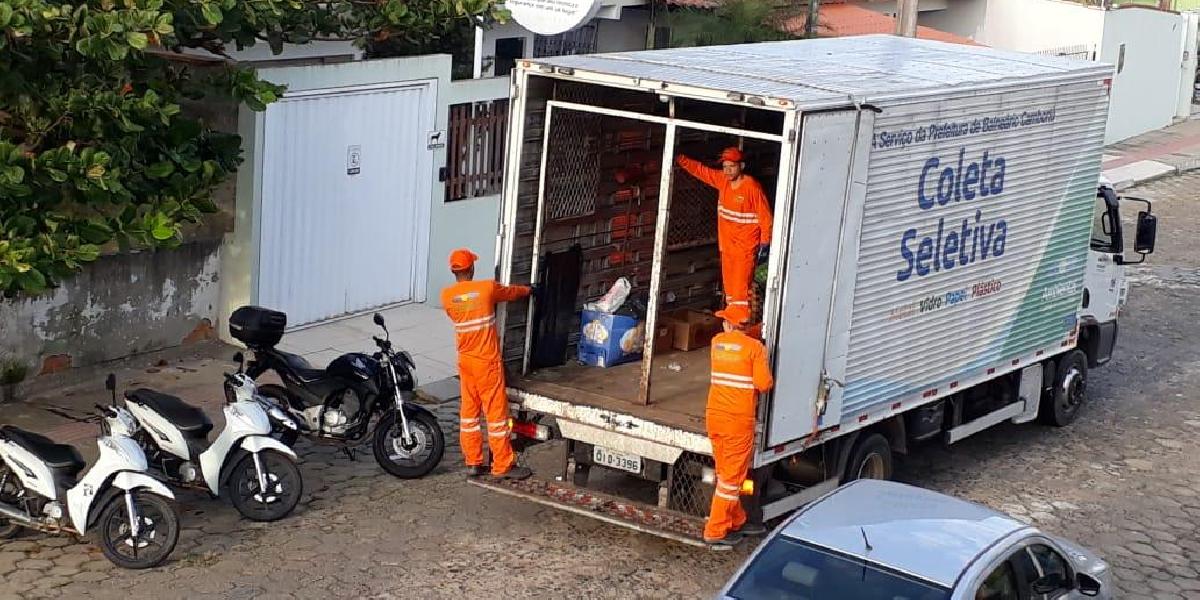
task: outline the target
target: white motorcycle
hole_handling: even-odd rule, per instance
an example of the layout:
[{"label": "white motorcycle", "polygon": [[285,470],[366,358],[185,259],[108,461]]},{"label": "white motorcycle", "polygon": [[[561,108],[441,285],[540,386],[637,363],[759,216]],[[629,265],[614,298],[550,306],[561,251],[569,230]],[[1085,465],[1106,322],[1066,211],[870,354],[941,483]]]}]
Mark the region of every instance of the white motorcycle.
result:
[{"label": "white motorcycle", "polygon": [[[163,562],[175,548],[180,530],[179,518],[173,504],[174,495],[165,485],[147,474],[147,459],[140,446],[131,438],[138,425],[128,415],[114,406],[98,406],[102,436],[98,438],[99,460],[79,479],[85,464],[74,446],[57,444],[45,437],[13,426],[0,426],[0,538],[14,537],[23,527],[53,534],[85,536],[98,529],[98,541],[104,555],[113,563],[123,568],[138,569],[153,567]],[[111,374],[107,385],[114,390],[115,383]]]},{"label": "white motorcycle", "polygon": [[134,438],[142,442],[151,462],[170,482],[185,487],[205,489],[215,496],[228,495],[235,508],[244,516],[255,521],[275,521],[291,513],[301,498],[303,486],[296,455],[289,447],[271,437],[272,426],[267,414],[256,398],[257,391],[254,382],[239,369],[235,374],[225,373],[225,427],[211,444],[206,439],[213,425],[204,412],[176,397],[147,389],[139,389],[125,392],[125,408],[144,430]]}]

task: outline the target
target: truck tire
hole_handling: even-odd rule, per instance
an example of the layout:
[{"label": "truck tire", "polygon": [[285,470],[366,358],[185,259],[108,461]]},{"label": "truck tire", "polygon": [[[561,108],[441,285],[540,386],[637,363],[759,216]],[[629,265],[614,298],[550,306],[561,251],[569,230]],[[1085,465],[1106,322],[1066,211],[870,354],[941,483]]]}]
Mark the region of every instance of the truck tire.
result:
[{"label": "truck tire", "polygon": [[1060,427],[1069,425],[1077,418],[1080,408],[1086,399],[1088,367],[1088,357],[1082,350],[1076,349],[1062,357],[1058,363],[1053,389],[1044,394],[1039,411],[1040,420],[1045,424]]},{"label": "truck tire", "polygon": [[861,479],[891,479],[893,472],[893,459],[891,447],[886,437],[879,433],[870,433],[858,439],[850,455],[843,478],[843,483]]}]

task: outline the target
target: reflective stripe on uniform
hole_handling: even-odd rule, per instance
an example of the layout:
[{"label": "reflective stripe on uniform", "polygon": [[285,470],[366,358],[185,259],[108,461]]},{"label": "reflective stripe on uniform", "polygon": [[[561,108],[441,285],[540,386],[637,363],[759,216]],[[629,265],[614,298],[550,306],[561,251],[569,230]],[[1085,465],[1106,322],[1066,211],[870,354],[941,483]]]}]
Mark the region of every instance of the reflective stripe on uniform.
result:
[{"label": "reflective stripe on uniform", "polygon": [[741,224],[758,224],[758,218],[756,213],[746,213],[734,211],[723,207],[718,207],[719,216],[729,221]]},{"label": "reflective stripe on uniform", "polygon": [[712,378],[722,378],[730,380],[752,382],[754,377],[747,375],[742,375],[730,373],[718,372],[712,372]]},{"label": "reflective stripe on uniform", "polygon": [[717,372],[712,372],[710,381],[714,385],[718,385],[738,389],[747,389],[754,390],[753,379],[751,376]]},{"label": "reflective stripe on uniform", "polygon": [[455,324],[455,329],[457,333],[467,333],[484,330],[495,325],[496,321],[494,314],[489,316]]},{"label": "reflective stripe on uniform", "polygon": [[510,435],[510,433],[507,422],[496,424],[488,423],[489,437],[506,437]]},{"label": "reflective stripe on uniform", "polygon": [[712,385],[737,389],[754,390],[754,385],[751,383],[736,382],[714,379],[710,380]]},{"label": "reflective stripe on uniform", "polygon": [[477,425],[473,427],[461,427],[460,430],[461,433],[476,433],[481,432],[481,427]]}]

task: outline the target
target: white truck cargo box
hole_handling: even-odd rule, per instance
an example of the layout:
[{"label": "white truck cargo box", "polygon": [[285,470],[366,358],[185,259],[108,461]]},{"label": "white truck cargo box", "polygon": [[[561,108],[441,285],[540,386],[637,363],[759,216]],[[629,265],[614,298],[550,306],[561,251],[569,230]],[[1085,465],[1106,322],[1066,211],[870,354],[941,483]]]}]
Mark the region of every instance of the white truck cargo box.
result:
[{"label": "white truck cargo box", "polygon": [[[772,515],[796,507],[805,476],[791,462],[783,472],[769,467],[796,453],[810,454],[821,485],[844,479],[860,431],[903,452],[905,441],[941,434],[951,442],[1001,421],[1027,422],[1061,390],[1083,389],[1078,363],[1104,364],[1116,340],[1115,310],[1098,316],[1085,301],[1088,262],[1123,264],[1117,196],[1098,185],[1112,68],[1099,63],[888,36],[857,37],[548,58],[519,62],[515,75],[497,269],[501,281],[564,287],[564,279],[592,279],[560,293],[557,317],[538,304],[512,303],[501,318],[511,397],[521,418],[554,417],[566,446],[562,476],[612,464],[660,484],[660,506],[675,509],[680,478],[697,477],[712,449],[703,430],[708,360],[704,349],[664,355],[656,345],[659,312],[695,307],[721,285],[715,245],[715,196],[705,197],[673,160],[683,149],[705,151],[736,143],[751,155],[774,212],[771,252],[761,293],[761,331],[773,367],[776,388],[762,397],[754,463],[760,504]],[[603,291],[619,273],[633,273],[633,288],[648,291],[642,361],[609,369],[531,364],[540,335]],[[1152,252],[1154,223],[1148,209],[1138,218],[1149,234],[1139,253]],[[570,260],[574,251],[583,271],[561,270]],[[679,510],[701,515],[703,503]],[[1097,305],[1115,306],[1118,299],[1104,297]]]}]

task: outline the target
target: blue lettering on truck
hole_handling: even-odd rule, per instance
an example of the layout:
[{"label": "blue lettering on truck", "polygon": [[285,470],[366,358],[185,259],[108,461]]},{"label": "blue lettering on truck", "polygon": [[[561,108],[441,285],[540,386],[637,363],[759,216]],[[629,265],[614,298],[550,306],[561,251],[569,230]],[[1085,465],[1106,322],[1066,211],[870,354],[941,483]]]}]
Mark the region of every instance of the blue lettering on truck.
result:
[{"label": "blue lettering on truck", "polygon": [[[972,217],[963,218],[960,223],[946,223],[944,218],[939,217],[934,231],[931,224],[929,231],[922,232],[915,228],[907,229],[900,238],[900,255],[906,266],[896,273],[897,281],[903,282],[915,275],[921,277],[943,270],[947,270],[1004,255],[1007,236],[1007,222],[1002,218],[991,220],[984,219],[983,209],[977,209]],[[977,160],[967,161],[967,148],[960,149],[954,162],[934,156],[925,161],[918,180],[917,205],[922,211],[929,211],[955,203],[975,201],[999,196],[1004,192],[1005,161],[1003,157],[992,156],[986,149]]]}]

